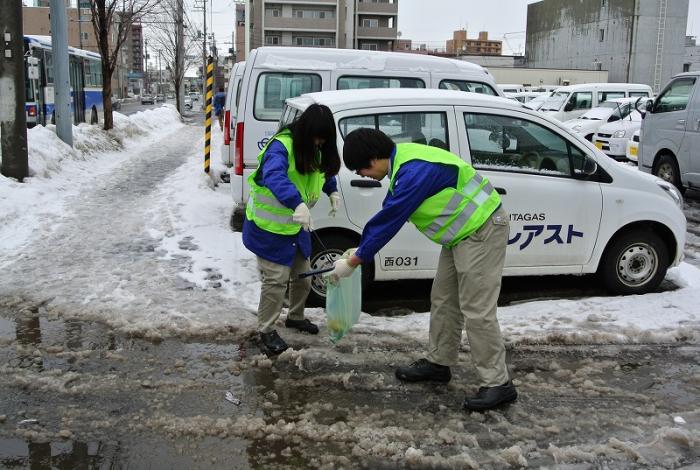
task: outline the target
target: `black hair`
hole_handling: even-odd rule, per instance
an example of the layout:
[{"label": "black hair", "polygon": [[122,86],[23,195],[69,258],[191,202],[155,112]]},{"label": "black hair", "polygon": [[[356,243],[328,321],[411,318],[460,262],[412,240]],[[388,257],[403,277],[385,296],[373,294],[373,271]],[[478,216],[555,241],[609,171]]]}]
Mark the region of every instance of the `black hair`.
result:
[{"label": "black hair", "polygon": [[[319,170],[323,172],[327,178],[337,175],[340,168],[340,159],[337,148],[335,122],[331,111],[326,105],[312,104],[295,120],[287,126],[292,135],[296,168],[299,173],[306,174]],[[317,147],[313,141],[317,139],[323,139],[324,143]],[[321,161],[317,160],[317,153],[320,149]]]},{"label": "black hair", "polygon": [[223,86],[220,86],[219,88],[219,92],[223,92],[225,91]]},{"label": "black hair", "polygon": [[382,131],[370,128],[359,128],[349,133],[345,138],[343,150],[343,160],[347,168],[352,171],[369,168],[371,160],[376,159],[389,159],[395,146],[394,142],[385,134]]}]

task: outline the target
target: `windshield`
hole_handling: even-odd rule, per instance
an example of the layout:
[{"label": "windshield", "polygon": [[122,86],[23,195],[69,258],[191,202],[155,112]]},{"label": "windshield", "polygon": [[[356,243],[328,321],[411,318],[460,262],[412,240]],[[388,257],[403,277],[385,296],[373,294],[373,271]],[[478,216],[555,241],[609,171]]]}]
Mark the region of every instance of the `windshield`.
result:
[{"label": "windshield", "polygon": [[[578,119],[585,120],[607,120],[611,115],[617,106],[617,103],[602,103],[601,106],[594,108],[580,116]],[[615,106],[609,106],[610,104]]]},{"label": "windshield", "polygon": [[540,110],[545,111],[551,110],[552,111],[556,111],[560,110],[563,105],[568,97],[570,92],[555,92],[549,97],[545,101],[540,109]]}]

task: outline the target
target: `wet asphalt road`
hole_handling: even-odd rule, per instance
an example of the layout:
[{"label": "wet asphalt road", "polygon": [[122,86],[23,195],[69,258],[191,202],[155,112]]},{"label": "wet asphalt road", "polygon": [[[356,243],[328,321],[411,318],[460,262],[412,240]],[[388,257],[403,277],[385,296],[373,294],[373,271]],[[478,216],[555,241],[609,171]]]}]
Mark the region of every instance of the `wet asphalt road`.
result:
[{"label": "wet asphalt road", "polygon": [[[293,349],[272,360],[261,354],[252,339],[225,332],[210,337],[174,338],[156,341],[121,334],[97,323],[65,320],[40,305],[21,304],[0,310],[0,468],[232,468],[249,469],[356,468],[383,469],[420,468],[502,468],[519,466],[574,469],[691,468],[700,464],[700,412],[696,395],[700,382],[697,345],[508,345],[508,363],[521,396],[516,403],[488,413],[466,413],[459,408],[465,395],[473,393],[475,376],[465,349],[449,385],[402,384],[393,377],[394,367],[409,362],[424,346],[407,337],[356,331],[350,340],[330,349],[326,338],[282,331]],[[230,391],[238,404],[226,401],[225,392]]]}]

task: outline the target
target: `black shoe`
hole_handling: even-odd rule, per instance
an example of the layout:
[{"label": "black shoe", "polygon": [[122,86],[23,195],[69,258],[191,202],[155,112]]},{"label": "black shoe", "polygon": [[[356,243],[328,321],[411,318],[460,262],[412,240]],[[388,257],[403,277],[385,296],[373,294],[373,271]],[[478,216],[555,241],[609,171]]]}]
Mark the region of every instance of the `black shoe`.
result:
[{"label": "black shoe", "polygon": [[284,340],[281,338],[275,330],[267,333],[260,332],[260,339],[264,346],[266,347],[270,354],[276,355],[281,353],[285,351],[288,347]]},{"label": "black shoe", "polygon": [[318,325],[314,324],[307,319],[299,320],[285,319],[285,326],[288,328],[294,328],[300,331],[305,332],[312,334],[318,334],[319,330]]},{"label": "black shoe", "polygon": [[451,377],[450,367],[433,363],[428,360],[423,358],[410,364],[409,366],[397,368],[395,374],[398,379],[403,381],[410,382],[432,381],[445,383],[450,381]]},{"label": "black shoe", "polygon": [[517,391],[511,380],[502,385],[490,387],[480,387],[475,397],[465,399],[463,405],[464,409],[474,411],[482,411],[494,408],[500,405],[515,401],[517,397]]}]

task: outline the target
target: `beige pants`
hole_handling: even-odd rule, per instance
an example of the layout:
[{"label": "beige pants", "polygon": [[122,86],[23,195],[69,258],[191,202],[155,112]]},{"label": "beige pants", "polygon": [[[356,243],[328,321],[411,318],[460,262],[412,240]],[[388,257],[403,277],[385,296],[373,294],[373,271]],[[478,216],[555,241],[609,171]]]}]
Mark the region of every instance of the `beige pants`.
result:
[{"label": "beige pants", "polygon": [[258,310],[258,325],[259,331],[267,333],[275,329],[274,324],[280,316],[288,283],[289,283],[289,308],[288,319],[299,320],[304,319],[304,308],[306,300],[311,288],[311,276],[304,279],[297,279],[299,274],[310,270],[310,262],[297,251],[296,257],[291,268],[287,266],[278,264],[258,257],[258,265],[261,275],[262,284],[260,300]]},{"label": "beige pants", "polygon": [[480,379],[479,386],[492,386],[504,384],[509,378],[505,361],[505,350],[496,313],[509,230],[507,212],[500,207],[478,231],[452,248],[442,247],[436,276],[431,289],[431,311],[428,360],[437,364],[452,366],[457,364],[463,326],[467,332],[472,358]]}]

